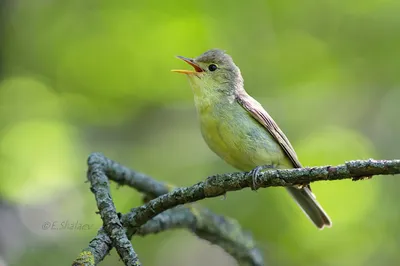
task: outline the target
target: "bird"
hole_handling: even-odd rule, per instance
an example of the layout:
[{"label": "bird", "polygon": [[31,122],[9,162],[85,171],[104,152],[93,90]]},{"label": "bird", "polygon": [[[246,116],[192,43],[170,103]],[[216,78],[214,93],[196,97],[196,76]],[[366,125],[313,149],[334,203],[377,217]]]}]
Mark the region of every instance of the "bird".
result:
[{"label": "bird", "polygon": [[[253,177],[253,188],[256,184],[258,173],[269,168],[280,169],[301,168],[302,166],[293,147],[281,129],[260,103],[248,94],[244,88],[244,81],[240,69],[234,62],[231,56],[221,49],[211,49],[194,58],[190,58],[182,56],[177,57],[192,66],[194,70],[171,70],[175,72],[184,74],[188,77],[193,93],[196,110],[202,136],[209,148],[227,163],[239,170],[249,172]],[[331,227],[332,223],[328,215],[317,201],[315,196],[312,192],[309,184],[286,187],[288,192],[311,221],[320,229]]]}]

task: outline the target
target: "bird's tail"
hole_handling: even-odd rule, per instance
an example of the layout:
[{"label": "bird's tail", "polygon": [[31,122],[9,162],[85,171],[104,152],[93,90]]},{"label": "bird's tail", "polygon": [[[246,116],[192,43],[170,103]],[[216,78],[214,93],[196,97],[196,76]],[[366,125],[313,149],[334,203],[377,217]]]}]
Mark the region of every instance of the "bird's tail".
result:
[{"label": "bird's tail", "polygon": [[332,223],[330,219],[326,213],[317,201],[315,197],[309,188],[305,187],[300,189],[295,187],[288,187],[287,190],[295,200],[304,212],[310,219],[319,229],[323,229],[326,226],[331,228]]}]

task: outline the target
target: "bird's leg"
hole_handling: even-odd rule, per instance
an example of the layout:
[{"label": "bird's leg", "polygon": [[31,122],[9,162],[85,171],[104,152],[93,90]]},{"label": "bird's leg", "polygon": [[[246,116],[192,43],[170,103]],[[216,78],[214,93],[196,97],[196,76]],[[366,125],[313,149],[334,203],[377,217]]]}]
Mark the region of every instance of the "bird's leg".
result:
[{"label": "bird's leg", "polygon": [[252,170],[248,173],[252,178],[253,183],[252,190],[255,190],[256,192],[257,188],[256,188],[258,181],[258,176],[259,174],[262,170],[271,169],[275,167],[272,165],[261,165],[263,166],[258,166]]}]

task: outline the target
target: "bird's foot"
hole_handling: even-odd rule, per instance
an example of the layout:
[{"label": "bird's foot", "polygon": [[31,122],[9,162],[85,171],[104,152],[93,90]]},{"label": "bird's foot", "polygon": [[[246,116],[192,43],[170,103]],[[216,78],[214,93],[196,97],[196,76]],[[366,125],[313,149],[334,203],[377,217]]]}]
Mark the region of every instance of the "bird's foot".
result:
[{"label": "bird's foot", "polygon": [[271,169],[275,167],[272,165],[264,165],[262,166],[258,166],[252,170],[248,173],[252,178],[253,185],[251,189],[255,191],[257,190],[258,176],[260,172],[267,169]]},{"label": "bird's foot", "polygon": [[364,176],[354,177],[353,176],[352,181],[357,181],[361,180],[370,179],[372,178],[372,174],[371,176]]}]

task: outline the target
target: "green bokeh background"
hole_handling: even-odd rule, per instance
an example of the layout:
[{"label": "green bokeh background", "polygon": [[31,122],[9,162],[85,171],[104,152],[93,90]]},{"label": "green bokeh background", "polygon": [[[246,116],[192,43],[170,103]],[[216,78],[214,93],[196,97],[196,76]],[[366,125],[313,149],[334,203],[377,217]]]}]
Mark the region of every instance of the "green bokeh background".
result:
[{"label": "green bokeh background", "polygon": [[[101,225],[93,196],[84,180],[88,153],[98,151],[123,164],[161,180],[181,186],[193,184],[213,174],[235,171],[207,149],[200,135],[190,88],[184,76],[173,73],[169,69],[187,67],[184,63],[175,59],[174,55],[193,57],[211,48],[222,48],[232,55],[243,74],[247,91],[262,103],[288,136],[304,165],[339,164],[352,159],[394,159],[399,157],[400,45],[400,2],[392,0],[339,1],[281,0],[232,2],[228,1],[77,1],[23,1],[1,0],[0,36],[0,264],[11,265],[69,265],[95,234]],[[400,265],[400,212],[399,179],[395,177],[380,177],[367,181],[320,182],[312,189],[333,220],[333,229],[317,231],[281,188],[264,189],[255,193],[248,190],[228,194],[226,200],[213,199],[202,201],[203,205],[218,213],[238,219],[245,229],[251,231],[263,252],[267,265]],[[219,248],[196,238],[183,229],[154,236],[133,239],[133,245],[144,265],[235,265],[234,261]],[[112,184],[112,195],[118,210],[124,212],[141,203],[141,195],[130,189]],[[91,230],[42,230],[42,224],[47,221],[57,224],[65,221],[91,225]],[[123,265],[114,251],[101,265]]]}]

